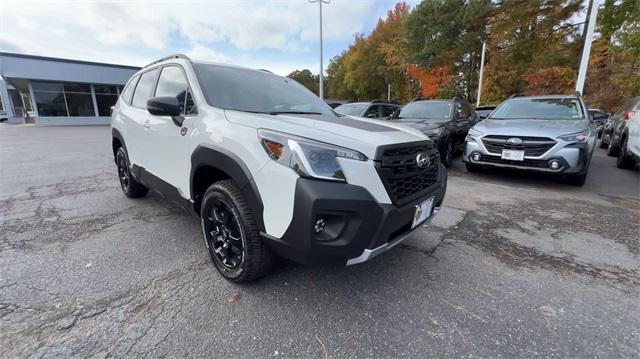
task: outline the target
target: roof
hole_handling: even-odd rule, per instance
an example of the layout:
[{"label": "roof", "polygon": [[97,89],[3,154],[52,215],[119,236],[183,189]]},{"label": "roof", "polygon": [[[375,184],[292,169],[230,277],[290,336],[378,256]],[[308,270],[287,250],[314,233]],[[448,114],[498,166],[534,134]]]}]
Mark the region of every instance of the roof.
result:
[{"label": "roof", "polygon": [[68,59],[51,57],[22,54],[13,53],[5,52],[0,52],[0,56],[12,57],[19,58],[28,59],[49,61],[69,63],[78,64],[111,67],[129,69],[133,70],[137,70],[142,67],[130,66],[126,65],[114,64],[99,62],[95,62],[80,60]]},{"label": "roof", "polygon": [[569,98],[578,99],[580,98],[572,94],[571,95],[561,94],[553,94],[551,95],[547,95],[527,96],[522,96],[512,97],[508,99],[511,100],[532,99],[550,99],[565,98]]}]

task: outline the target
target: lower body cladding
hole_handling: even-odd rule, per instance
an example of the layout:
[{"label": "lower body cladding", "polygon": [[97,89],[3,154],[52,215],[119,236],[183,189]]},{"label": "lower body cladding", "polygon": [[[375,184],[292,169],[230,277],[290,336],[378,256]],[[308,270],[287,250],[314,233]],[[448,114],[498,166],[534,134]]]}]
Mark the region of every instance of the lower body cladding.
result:
[{"label": "lower body cladding", "polygon": [[557,149],[553,147],[542,156],[534,157],[526,156],[521,160],[511,160],[503,159],[500,154],[487,152],[484,146],[475,141],[467,141],[465,144],[465,149],[463,157],[463,162],[479,166],[488,167],[508,168],[526,171],[566,174],[580,174],[587,171],[592,149],[587,143],[573,143]]},{"label": "lower body cladding", "polygon": [[[350,265],[364,262],[390,249],[407,238],[435,216],[441,206],[446,190],[446,170],[441,165],[439,179],[425,195],[411,203],[398,207],[392,204],[380,204],[364,187],[347,184],[300,178],[296,182],[294,212],[290,226],[281,238],[275,238],[263,233],[264,240],[275,253],[282,257],[307,265],[337,264]],[[433,210],[427,220],[414,228],[412,226],[417,206],[433,197]]]}]

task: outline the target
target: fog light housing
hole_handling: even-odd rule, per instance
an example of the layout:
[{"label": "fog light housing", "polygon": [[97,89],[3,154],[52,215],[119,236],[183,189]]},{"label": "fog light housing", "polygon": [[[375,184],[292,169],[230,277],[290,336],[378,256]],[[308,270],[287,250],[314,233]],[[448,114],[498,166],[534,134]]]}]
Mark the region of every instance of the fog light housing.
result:
[{"label": "fog light housing", "polygon": [[473,152],[470,157],[472,161],[476,162],[480,161],[482,157],[480,153],[477,152]]},{"label": "fog light housing", "polygon": [[325,229],[326,223],[325,219],[321,217],[317,219],[314,225],[314,229],[315,233],[319,233],[323,231]]},{"label": "fog light housing", "polygon": [[548,162],[548,167],[553,170],[556,170],[560,168],[562,164],[561,163],[559,160],[553,159],[549,161]]}]

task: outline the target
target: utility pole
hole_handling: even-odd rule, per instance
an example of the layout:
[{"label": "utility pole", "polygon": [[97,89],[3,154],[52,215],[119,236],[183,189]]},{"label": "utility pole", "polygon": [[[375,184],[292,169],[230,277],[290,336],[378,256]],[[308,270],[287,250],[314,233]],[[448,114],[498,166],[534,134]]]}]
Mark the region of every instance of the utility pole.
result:
[{"label": "utility pole", "polygon": [[477,95],[476,107],[480,106],[481,97],[481,93],[483,80],[483,75],[485,59],[486,46],[486,42],[483,42],[482,46],[481,61],[480,72],[479,77],[479,81]]},{"label": "utility pole", "polygon": [[388,86],[387,97],[387,101],[390,101],[391,95],[391,85],[389,82]]},{"label": "utility pole", "polygon": [[586,25],[587,27],[586,36],[584,36],[584,43],[578,76],[576,83],[575,91],[579,92],[581,94],[583,93],[584,85],[586,79],[586,75],[593,38],[599,5],[595,2],[598,0],[590,0],[590,5],[591,11],[588,15],[589,20]]},{"label": "utility pole", "polygon": [[324,79],[323,72],[323,46],[322,23],[322,3],[329,4],[331,0],[307,0],[311,3],[319,3],[319,28],[320,50],[320,61],[319,84],[319,98],[324,101],[324,86],[323,81],[324,83],[323,77]]}]

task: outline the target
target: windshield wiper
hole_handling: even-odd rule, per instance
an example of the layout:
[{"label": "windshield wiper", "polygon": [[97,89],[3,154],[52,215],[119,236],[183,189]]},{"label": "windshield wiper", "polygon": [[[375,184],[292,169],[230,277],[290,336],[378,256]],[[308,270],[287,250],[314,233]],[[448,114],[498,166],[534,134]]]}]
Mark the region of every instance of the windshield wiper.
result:
[{"label": "windshield wiper", "polygon": [[299,111],[273,111],[267,113],[271,115],[288,114],[311,114],[320,115],[323,113],[317,112]]}]

